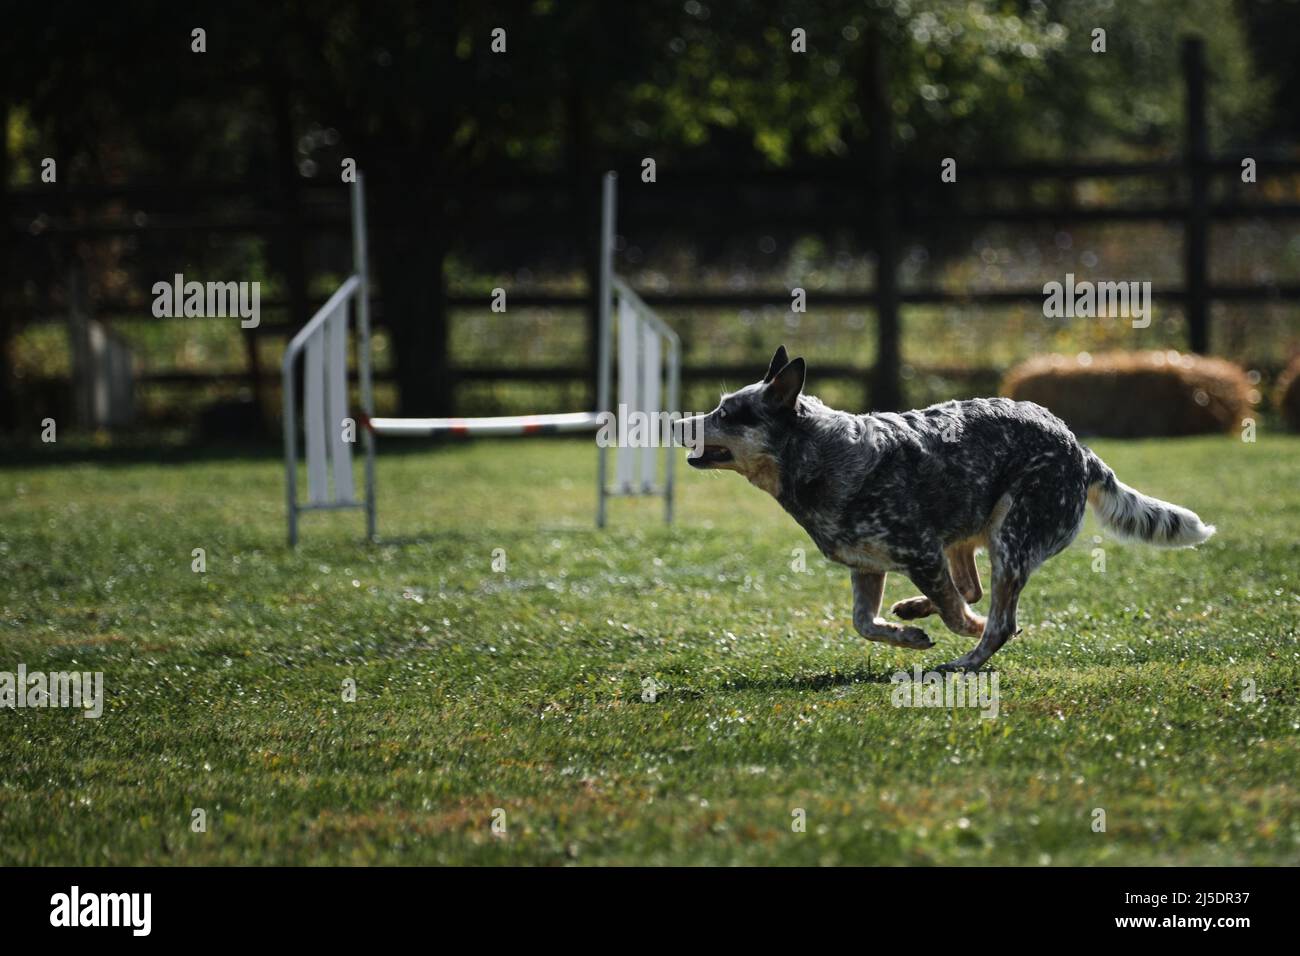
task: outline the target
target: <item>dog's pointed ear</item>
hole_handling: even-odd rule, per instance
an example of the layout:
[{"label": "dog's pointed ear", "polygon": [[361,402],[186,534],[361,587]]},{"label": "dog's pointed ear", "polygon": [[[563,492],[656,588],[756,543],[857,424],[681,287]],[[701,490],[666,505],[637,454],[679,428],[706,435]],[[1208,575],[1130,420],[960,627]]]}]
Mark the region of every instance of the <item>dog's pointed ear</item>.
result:
[{"label": "dog's pointed ear", "polygon": [[775,377],[789,362],[788,356],[784,345],[780,345],[772,359],[766,374],[762,381],[765,384],[770,383]]},{"label": "dog's pointed ear", "polygon": [[804,386],[806,371],[806,363],[802,357],[798,357],[785,365],[773,378],[766,388],[772,402],[787,408],[793,408]]}]

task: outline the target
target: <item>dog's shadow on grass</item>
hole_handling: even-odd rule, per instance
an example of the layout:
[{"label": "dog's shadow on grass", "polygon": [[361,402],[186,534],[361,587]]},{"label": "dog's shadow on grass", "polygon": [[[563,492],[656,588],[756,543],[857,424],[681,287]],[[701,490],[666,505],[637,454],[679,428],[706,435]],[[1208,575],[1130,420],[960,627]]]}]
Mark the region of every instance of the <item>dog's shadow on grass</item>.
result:
[{"label": "dog's shadow on grass", "polygon": [[[449,532],[444,532],[440,534],[433,532],[388,536],[381,536],[376,540],[366,543],[376,547],[393,547],[400,548],[438,544],[444,544],[455,537]],[[455,543],[463,543],[462,540]]]},{"label": "dog's shadow on grass", "polygon": [[835,670],[820,673],[765,677],[742,677],[726,680],[718,685],[706,688],[694,687],[671,686],[662,692],[661,697],[691,700],[714,696],[720,693],[755,690],[764,691],[791,690],[806,690],[817,691],[860,684],[886,684],[890,682],[891,672],[877,672],[864,667],[846,671]]}]

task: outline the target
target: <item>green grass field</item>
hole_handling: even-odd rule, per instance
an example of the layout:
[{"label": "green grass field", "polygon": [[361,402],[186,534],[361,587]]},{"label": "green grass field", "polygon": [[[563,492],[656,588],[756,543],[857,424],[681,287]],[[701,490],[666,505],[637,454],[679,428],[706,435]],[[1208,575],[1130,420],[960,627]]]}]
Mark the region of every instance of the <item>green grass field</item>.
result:
[{"label": "green grass field", "polygon": [[[1220,534],[1200,550],[1174,553],[1104,540],[1106,572],[1093,571],[1096,522],[1032,579],[1020,608],[1024,632],[996,657],[1002,704],[995,720],[972,709],[899,709],[891,705],[891,672],[957,657],[970,643],[924,621],[938,646],[922,654],[864,642],[851,629],[847,571],[825,561],[775,502],[734,475],[680,471],[679,525],[665,529],[658,503],[614,501],[610,530],[592,528],[594,453],[581,441],[490,442],[433,450],[386,443],[379,462],[381,546],[362,544],[360,514],[307,515],[300,552],[285,549],[281,464],[275,457],[76,461],[0,469],[0,671],[103,671],[107,705],[98,721],[67,710],[0,710],[0,864],[635,863],[1091,864],[1300,863],[1300,439],[1265,436],[1256,445],[1225,438],[1093,445],[1130,485],[1196,509]],[[915,593],[903,578],[891,575],[886,602]],[[206,573],[191,571],[193,548],[206,549]],[[206,811],[207,832],[191,832],[193,809]],[[792,570],[796,549],[809,549],[806,572]],[[657,700],[642,701],[644,678],[657,681]],[[795,809],[806,811],[806,832],[791,832]],[[1094,809],[1106,811],[1106,832],[1094,832]],[[356,702],[343,701],[345,680],[356,680]],[[507,832],[491,830],[498,808]]]}]

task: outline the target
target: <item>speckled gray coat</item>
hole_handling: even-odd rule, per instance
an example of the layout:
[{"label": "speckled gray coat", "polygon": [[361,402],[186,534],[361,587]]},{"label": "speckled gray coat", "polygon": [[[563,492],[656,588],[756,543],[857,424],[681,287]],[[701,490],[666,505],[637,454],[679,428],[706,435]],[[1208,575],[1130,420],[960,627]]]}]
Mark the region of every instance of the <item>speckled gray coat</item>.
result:
[{"label": "speckled gray coat", "polygon": [[[1036,404],[999,398],[952,401],[905,413],[848,414],[802,393],[806,364],[780,348],[762,381],[725,396],[713,412],[682,423],[703,433],[701,447],[687,460],[695,467],[737,470],[775,496],[828,558],[851,568],[855,602],[854,625],[864,637],[914,649],[933,646],[926,633],[879,618],[886,572],[902,571],[920,588],[922,596],[896,603],[891,611],[907,620],[937,613],[950,630],[982,638],[975,649],[944,668],[977,669],[1015,632],[1018,595],[1034,569],[1074,540],[1089,501],[1105,524],[1120,535],[1174,548],[1199,543],[1214,533],[1194,513],[1130,489],[1054,415]],[[976,549],[988,549],[992,571],[992,594],[987,622],[969,609],[983,595],[973,557]]]}]

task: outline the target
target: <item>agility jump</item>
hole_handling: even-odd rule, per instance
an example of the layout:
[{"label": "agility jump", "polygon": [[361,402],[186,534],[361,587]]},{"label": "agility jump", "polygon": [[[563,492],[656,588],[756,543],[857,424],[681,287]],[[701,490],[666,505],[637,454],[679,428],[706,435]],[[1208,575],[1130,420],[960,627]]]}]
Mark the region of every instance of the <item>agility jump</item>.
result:
[{"label": "agility jump", "polygon": [[[284,440],[289,545],[297,544],[299,516],[306,511],[356,509],[365,510],[368,539],[376,539],[375,437],[508,436],[597,431],[613,417],[614,313],[617,305],[617,356],[619,413],[643,413],[651,423],[680,408],[680,341],[672,329],[613,271],[617,174],[610,172],[603,177],[600,245],[597,409],[572,413],[470,418],[392,418],[374,417],[364,185],[360,174],[352,187],[351,208],[354,272],[289,342],[282,363]],[[597,442],[597,527],[605,527],[608,498],[622,496],[663,496],[666,522],[673,521],[674,459],[669,441],[660,441],[657,447],[628,447],[618,442],[614,483],[609,483],[606,443]],[[294,374],[298,359],[303,359],[302,421],[307,469],[307,500],[299,503],[297,488],[299,419]],[[351,416],[347,361],[350,316],[356,310],[356,367],[358,372],[360,413]],[[352,456],[358,426],[364,449],[364,497],[357,501]],[[658,457],[663,459],[663,480],[658,479]]]}]

